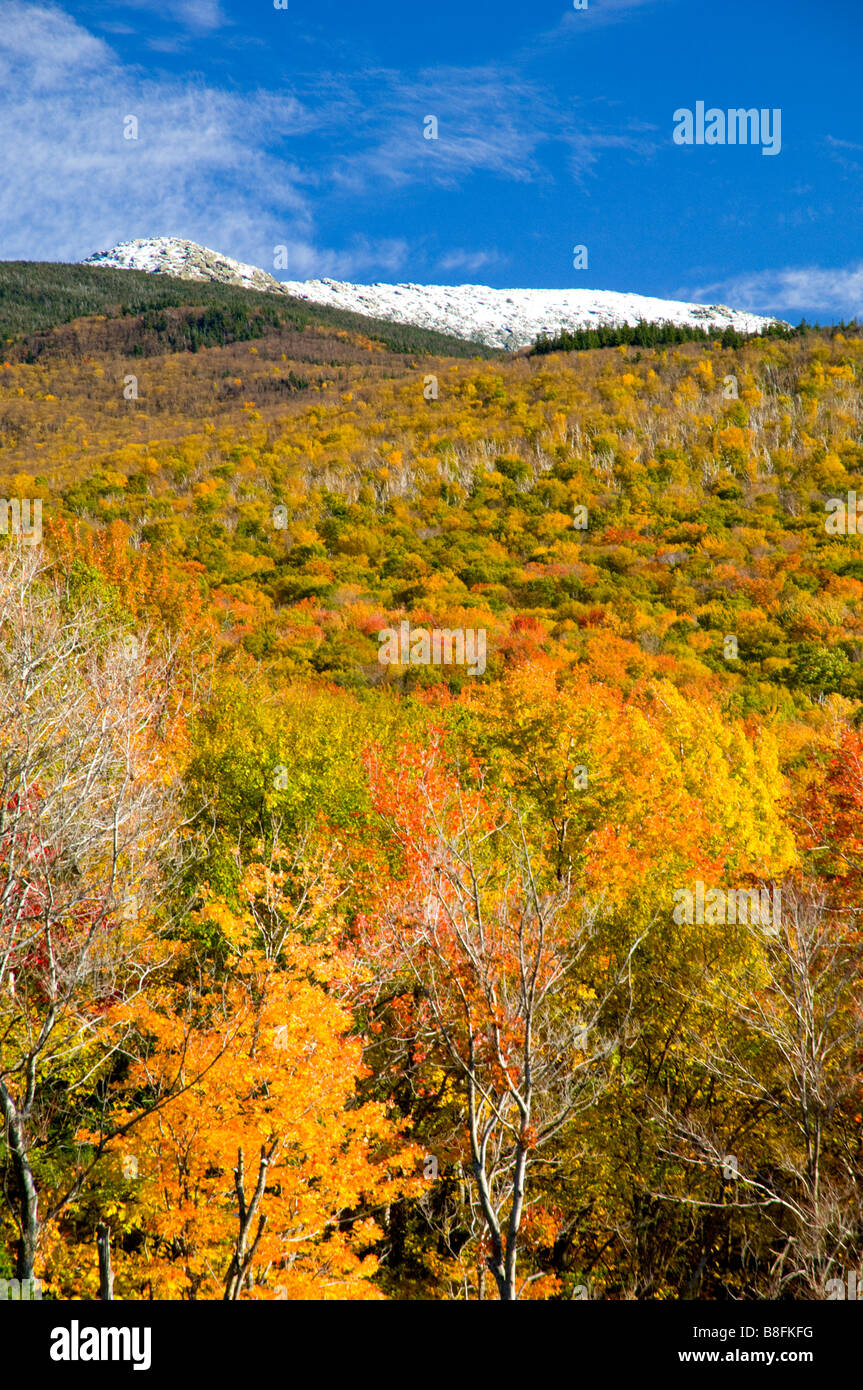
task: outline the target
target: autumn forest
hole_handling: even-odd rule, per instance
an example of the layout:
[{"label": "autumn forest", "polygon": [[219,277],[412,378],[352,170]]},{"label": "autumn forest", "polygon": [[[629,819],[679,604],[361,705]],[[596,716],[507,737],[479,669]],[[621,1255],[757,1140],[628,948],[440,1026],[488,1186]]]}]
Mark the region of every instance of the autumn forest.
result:
[{"label": "autumn forest", "polygon": [[137,1300],[830,1300],[863,1258],[863,566],[855,490],[863,490],[863,338],[857,326],[672,343],[648,332],[602,347],[574,341],[511,354],[264,294],[110,269],[4,263],[0,290],[0,1280],[39,1280],[44,1298]]}]

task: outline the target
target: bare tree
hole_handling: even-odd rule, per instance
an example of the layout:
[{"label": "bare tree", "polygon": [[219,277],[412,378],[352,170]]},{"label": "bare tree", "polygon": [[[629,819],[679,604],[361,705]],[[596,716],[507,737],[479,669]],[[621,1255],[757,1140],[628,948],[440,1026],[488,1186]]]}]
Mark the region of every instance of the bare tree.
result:
[{"label": "bare tree", "polygon": [[[778,1297],[794,1291],[807,1297],[823,1297],[826,1281],[859,1260],[863,1230],[859,1138],[848,1117],[858,1105],[859,1059],[863,1036],[863,946],[846,910],[832,910],[823,887],[787,882],[782,887],[782,924],[771,934],[750,926],[754,946],[747,992],[716,990],[728,1022],[708,1039],[691,1036],[692,1056],[728,1099],[728,1113],[734,1116],[739,1140],[691,1115],[674,1115],[666,1106],[661,1112],[670,1157],[712,1175],[720,1190],[710,1196],[705,1189],[667,1198],[693,1206],[761,1214],[770,1260],[765,1296]],[[744,1138],[750,1129],[759,1136],[757,1153]]]},{"label": "bare tree", "polygon": [[33,1161],[59,1115],[71,1116],[79,1103],[92,1107],[97,1084],[129,1042],[126,1030],[106,1030],[102,1020],[108,1007],[143,990],[161,963],[152,920],[163,887],[166,856],[178,850],[176,800],[164,751],[172,720],[172,653],[112,625],[98,602],[78,602],[41,549],[7,545],[0,554],[0,885],[0,1110],[12,1179],[4,1193],[19,1233],[18,1278],[31,1278],[42,1223],[53,1218],[80,1186],[93,1164],[85,1165],[52,1200],[51,1209],[42,1215]]}]

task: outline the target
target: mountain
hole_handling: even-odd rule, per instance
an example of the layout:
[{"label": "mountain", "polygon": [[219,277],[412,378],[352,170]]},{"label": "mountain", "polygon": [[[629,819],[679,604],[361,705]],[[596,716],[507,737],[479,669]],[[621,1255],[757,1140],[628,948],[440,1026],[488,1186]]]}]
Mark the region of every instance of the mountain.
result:
[{"label": "mountain", "polygon": [[305,281],[281,281],[264,271],[185,240],[159,237],[129,241],[86,258],[85,264],[134,269],[198,280],[213,280],[257,290],[277,293],[387,321],[411,325],[514,351],[530,345],[540,336],[554,336],[562,331],[610,325],[614,327],[646,321],[722,330],[729,327],[743,333],[757,333],[779,321],[720,305],[704,305],[612,291],[577,289],[499,289],[478,285],[355,284],[328,279]]},{"label": "mountain", "polygon": [[562,331],[607,325],[616,327],[641,321],[662,322],[722,330],[729,326],[743,333],[757,333],[777,321],[717,305],[706,306],[627,293],[595,290],[497,289],[481,285],[444,286],[407,284],[356,285],[327,279],[307,282],[283,282],[292,295],[319,303],[456,334],[496,347],[514,350],[533,344],[540,336],[554,337]]},{"label": "mountain", "polygon": [[[340,356],[340,345],[348,334],[355,346],[370,342],[396,356],[502,357],[501,351],[468,339],[296,298],[274,280],[275,289],[268,291],[214,278],[200,279],[94,263],[0,261],[0,336],[4,359],[31,363],[70,354],[114,352],[139,356],[189,351],[277,335],[282,340],[280,350],[311,361],[326,362]],[[234,273],[224,262],[216,268],[221,275]],[[296,335],[303,335],[305,346],[300,350]]]},{"label": "mountain", "polygon": [[126,269],[134,269],[192,280],[212,281],[265,292],[285,293],[282,284],[273,276],[257,267],[246,264],[190,241],[177,238],[155,237],[136,239],[120,243],[109,250],[91,255],[84,260],[84,264]]}]

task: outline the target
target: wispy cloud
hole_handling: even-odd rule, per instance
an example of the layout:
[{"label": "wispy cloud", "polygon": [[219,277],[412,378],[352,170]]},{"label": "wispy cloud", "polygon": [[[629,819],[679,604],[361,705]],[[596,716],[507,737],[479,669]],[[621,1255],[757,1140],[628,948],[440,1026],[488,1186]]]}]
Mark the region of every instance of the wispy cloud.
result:
[{"label": "wispy cloud", "polygon": [[589,0],[587,9],[575,10],[569,3],[560,21],[541,35],[531,45],[532,49],[539,50],[568,39],[578,39],[594,30],[625,22],[642,13],[683,4],[685,0]]},{"label": "wispy cloud", "polygon": [[604,131],[588,125],[581,129],[576,125],[565,133],[564,139],[569,148],[568,167],[574,179],[583,183],[587,175],[593,174],[601,157],[611,151],[624,152],[644,160],[651,158],[660,146],[660,141],[653,133],[656,128],[640,122],[630,122],[625,129],[615,132]]},{"label": "wispy cloud", "polygon": [[675,3],[675,0],[590,0],[585,10],[577,10],[570,8],[562,23],[570,28],[579,25],[585,27],[601,27],[625,21],[633,12]]},{"label": "wispy cloud", "polygon": [[816,266],[791,267],[741,274],[722,281],[702,285],[680,292],[681,296],[700,301],[720,299],[742,309],[764,312],[815,311],[835,316],[851,317],[863,311],[863,261],[837,268],[824,268]]},{"label": "wispy cloud", "polygon": [[[481,67],[424,69],[411,83],[390,70],[369,74],[369,96],[355,88],[349,112],[339,113],[354,135],[354,147],[336,160],[331,173],[335,185],[354,194],[383,184],[396,188],[417,184],[456,188],[468,177],[485,174],[520,183],[552,183],[545,154],[552,145],[566,150],[569,170],[577,180],[592,172],[603,154],[621,150],[648,158],[657,145],[651,127],[630,120],[617,129],[600,129],[595,106],[590,119],[576,108],[564,108],[542,85],[524,78],[517,70],[500,64]],[[436,138],[426,138],[424,131],[428,116],[437,120]]]},{"label": "wispy cloud", "polygon": [[828,146],[841,149],[852,150],[863,153],[863,144],[837,138],[828,134],[826,138],[826,142]]},{"label": "wispy cloud", "polygon": [[440,270],[448,273],[454,272],[474,274],[483,269],[501,264],[507,259],[496,248],[482,251],[471,251],[455,248],[440,259],[437,264]]},{"label": "wispy cloud", "polygon": [[[344,189],[355,191],[382,182],[398,188],[418,181],[454,188],[466,175],[489,173],[514,181],[530,181],[543,176],[536,152],[554,130],[554,114],[541,89],[509,70],[492,66],[470,69],[441,68],[422,71],[414,81],[406,81],[401,73],[389,71],[370,72],[354,92],[349,125],[354,146],[333,164],[333,180]],[[427,115],[437,120],[437,138],[425,138],[424,125]]]},{"label": "wispy cloud", "polygon": [[853,158],[854,155],[863,155],[863,145],[843,139],[838,138],[828,134],[824,142],[832,160],[848,173],[858,175],[863,172],[863,161],[859,158]]},{"label": "wispy cloud", "polygon": [[220,0],[115,0],[115,7],[150,12],[164,21],[168,21],[193,33],[208,33],[223,27],[231,22],[222,8]]}]

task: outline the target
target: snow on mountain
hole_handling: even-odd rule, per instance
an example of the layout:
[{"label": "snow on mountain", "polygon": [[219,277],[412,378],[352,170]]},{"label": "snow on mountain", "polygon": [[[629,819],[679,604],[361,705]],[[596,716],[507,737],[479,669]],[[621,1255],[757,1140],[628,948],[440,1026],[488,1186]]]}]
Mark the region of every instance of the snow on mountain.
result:
[{"label": "snow on mountain", "polygon": [[128,241],[87,258],[84,263],[141,270],[198,280],[208,279],[273,293],[283,293],[315,303],[334,306],[379,319],[428,328],[494,347],[516,350],[531,344],[540,336],[578,328],[631,325],[643,320],[711,328],[721,332],[726,326],[745,333],[755,333],[778,321],[720,305],[705,305],[603,290],[496,289],[481,285],[446,286],[409,284],[360,285],[328,279],[305,281],[280,281],[265,271],[181,239],[155,237]]},{"label": "snow on mountain", "polygon": [[297,297],[354,311],[377,318],[421,326],[497,347],[516,349],[532,344],[541,335],[553,336],[561,331],[605,325],[618,326],[644,320],[723,329],[729,326],[746,333],[757,332],[776,321],[719,305],[704,305],[601,290],[496,289],[481,285],[444,286],[407,284],[358,285],[325,279],[305,282],[283,282],[284,288]]},{"label": "snow on mountain", "polygon": [[210,280],[256,290],[283,293],[282,285],[275,277],[254,266],[243,263],[187,240],[165,237],[153,237],[132,240],[120,243],[107,251],[96,253],[86,258],[83,263],[124,269],[135,269],[193,280]]}]

